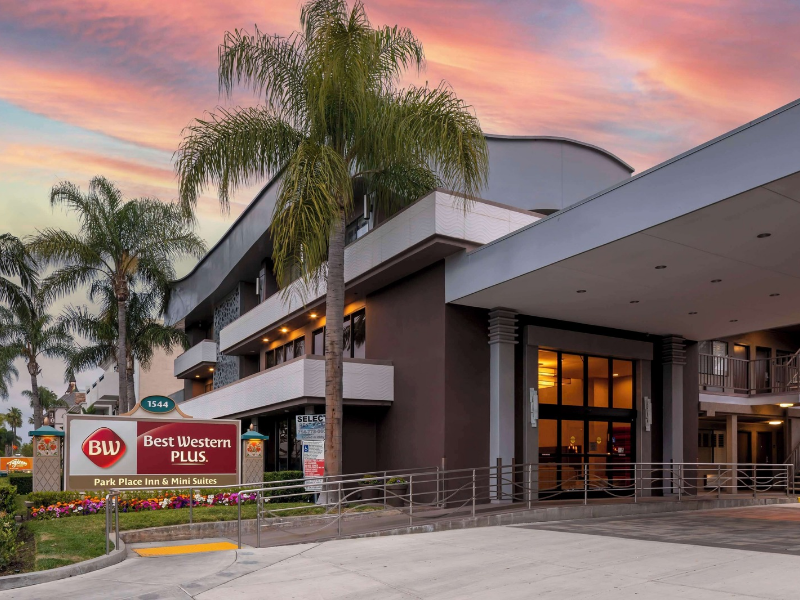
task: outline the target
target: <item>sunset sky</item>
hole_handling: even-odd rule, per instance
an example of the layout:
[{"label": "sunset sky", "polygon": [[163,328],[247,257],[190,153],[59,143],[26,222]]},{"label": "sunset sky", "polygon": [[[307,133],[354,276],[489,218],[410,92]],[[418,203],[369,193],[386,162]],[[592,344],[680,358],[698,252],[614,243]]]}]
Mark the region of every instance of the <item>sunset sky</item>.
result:
[{"label": "sunset sky", "polygon": [[[408,76],[406,83],[447,82],[474,108],[486,133],[566,136],[607,148],[640,171],[800,97],[800,0],[671,0],[667,1],[601,0],[366,0],[366,7],[372,23],[409,26],[426,47],[427,69],[420,77]],[[48,224],[73,227],[71,220],[49,209],[47,194],[54,182],[67,179],[85,187],[92,176],[100,173],[116,181],[128,196],[149,195],[172,201],[177,195],[172,160],[183,127],[220,103],[216,83],[217,47],[227,29],[259,27],[264,32],[286,35],[297,29],[300,4],[297,0],[108,0],[0,0],[0,229],[23,237]],[[240,192],[229,216],[221,214],[211,190],[199,205],[200,232],[212,245],[251,199],[251,189]],[[60,366],[44,374],[45,384],[62,392]],[[23,406],[17,393],[28,386],[27,377],[14,388],[13,404]],[[250,95],[238,101],[252,103]]]}]

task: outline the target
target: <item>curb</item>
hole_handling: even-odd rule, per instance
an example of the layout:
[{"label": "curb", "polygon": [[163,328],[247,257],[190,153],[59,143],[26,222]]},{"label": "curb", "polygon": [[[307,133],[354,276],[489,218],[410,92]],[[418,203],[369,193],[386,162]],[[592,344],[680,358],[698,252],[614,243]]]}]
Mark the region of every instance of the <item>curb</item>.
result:
[{"label": "curb", "polygon": [[73,564],[47,570],[0,577],[0,591],[10,590],[34,585],[56,581],[88,573],[121,563],[127,557],[127,551],[124,540],[120,539],[120,547],[109,554]]}]

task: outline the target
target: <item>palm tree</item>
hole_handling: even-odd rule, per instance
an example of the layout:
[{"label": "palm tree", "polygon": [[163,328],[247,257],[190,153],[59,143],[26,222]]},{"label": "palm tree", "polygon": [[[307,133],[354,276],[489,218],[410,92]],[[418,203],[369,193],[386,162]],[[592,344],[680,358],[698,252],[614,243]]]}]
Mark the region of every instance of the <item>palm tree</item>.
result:
[{"label": "palm tree", "polygon": [[14,364],[14,357],[10,350],[5,347],[0,347],[0,399],[5,400],[9,397],[9,389],[14,380],[18,378],[18,371]]},{"label": "palm tree", "polygon": [[[157,347],[171,353],[174,347],[188,348],[188,338],[182,329],[165,324],[155,316],[163,302],[160,289],[152,289],[145,292],[135,292],[131,294],[126,314],[127,350],[126,378],[128,399],[135,400],[134,383],[134,361],[138,361],[142,368],[149,368]],[[100,290],[102,308],[97,316],[86,307],[68,307],[63,318],[66,327],[91,342],[87,345],[73,350],[68,360],[68,370],[79,371],[96,366],[114,356],[117,342],[117,314],[113,290],[109,286]]]},{"label": "palm tree", "polygon": [[13,359],[21,358],[25,361],[31,380],[31,400],[34,411],[34,424],[36,428],[42,426],[42,407],[39,394],[38,377],[41,373],[39,362],[40,357],[57,358],[66,358],[71,350],[72,340],[65,326],[53,318],[48,311],[51,298],[40,288],[35,288],[29,292],[22,290],[22,301],[8,308],[0,306],[0,347],[5,347],[5,354]]},{"label": "palm tree", "polygon": [[23,426],[23,416],[22,412],[19,408],[11,407],[4,417],[6,423],[11,429],[12,433],[15,438],[17,437],[17,428]]},{"label": "palm tree", "polygon": [[[19,239],[8,233],[0,234],[0,300],[12,304],[20,301],[22,297],[22,289],[28,289],[38,281],[35,264],[24,245]],[[7,278],[14,277],[20,281],[19,286]]]},{"label": "palm tree", "polygon": [[148,197],[125,201],[119,189],[107,179],[98,176],[91,180],[88,193],[84,194],[73,183],[63,182],[53,187],[51,194],[51,206],[62,205],[77,214],[80,224],[78,235],[55,229],[42,230],[29,244],[32,253],[46,263],[59,267],[44,283],[48,293],[67,294],[83,284],[89,286],[89,298],[93,301],[101,287],[110,287],[114,293],[118,327],[116,361],[118,366],[120,407],[126,411],[133,399],[127,396],[126,366],[128,362],[127,347],[126,314],[131,293],[139,284],[168,290],[169,281],[175,278],[174,261],[184,256],[201,257],[206,251],[205,243],[193,232],[193,223],[177,204],[165,203]]},{"label": "palm tree", "polygon": [[[39,388],[39,400],[41,404],[43,414],[47,414],[51,410],[60,407],[69,407],[66,401],[60,399],[56,393],[46,387],[43,386]],[[33,393],[29,390],[24,390],[20,393],[25,397],[29,398],[31,407],[33,409]],[[33,418],[29,418],[29,423],[34,424]],[[22,417],[21,412],[20,413],[20,426]],[[10,409],[14,411],[19,409]]]},{"label": "palm tree", "polygon": [[[354,211],[354,192],[372,195],[379,209],[395,210],[441,185],[454,191],[468,204],[467,197],[478,193],[488,175],[488,150],[478,121],[470,108],[447,86],[397,88],[399,79],[407,68],[420,69],[424,62],[423,47],[408,29],[394,27],[372,28],[360,1],[350,9],[345,0],[312,0],[302,6],[300,20],[303,31],[286,38],[264,35],[257,28],[252,36],[240,30],[227,33],[219,50],[219,87],[229,98],[237,84],[254,89],[264,104],[253,108],[221,109],[206,120],[197,120],[186,129],[176,160],[182,204],[189,210],[207,185],[216,184],[221,207],[226,208],[231,194],[241,185],[282,173],[271,228],[276,279],[287,294],[326,283],[326,472],[331,475],[341,474],[343,312],[344,308],[344,253],[346,220]],[[288,285],[299,275],[297,285]]]}]

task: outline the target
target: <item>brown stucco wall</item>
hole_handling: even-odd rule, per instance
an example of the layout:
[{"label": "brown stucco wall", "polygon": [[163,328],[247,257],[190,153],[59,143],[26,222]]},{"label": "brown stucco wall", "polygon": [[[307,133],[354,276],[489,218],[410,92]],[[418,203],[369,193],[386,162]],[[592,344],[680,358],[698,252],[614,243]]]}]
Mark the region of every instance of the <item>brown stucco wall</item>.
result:
[{"label": "brown stucco wall", "polygon": [[391,360],[394,366],[394,402],[377,424],[377,469],[394,469],[437,466],[445,455],[445,330],[444,263],[439,263],[382,289],[366,298],[366,358]]}]

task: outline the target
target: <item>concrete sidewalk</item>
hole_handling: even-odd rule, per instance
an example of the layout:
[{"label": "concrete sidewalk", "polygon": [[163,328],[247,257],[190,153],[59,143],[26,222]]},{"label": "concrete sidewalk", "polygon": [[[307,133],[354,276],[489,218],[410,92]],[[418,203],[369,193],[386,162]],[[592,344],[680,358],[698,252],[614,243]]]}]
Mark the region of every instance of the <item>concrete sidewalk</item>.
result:
[{"label": "concrete sidewalk", "polygon": [[[561,523],[562,531],[526,526],[494,527],[426,534],[345,540],[280,547],[154,558],[130,558],[118,566],[64,581],[1,593],[0,598],[38,599],[47,597],[93,599],[148,598],[248,599],[256,597],[329,600],[418,598],[444,600],[467,598],[638,599],[794,599],[798,597],[794,575],[800,568],[800,556],[702,545],[677,539],[685,513],[628,518],[628,535],[638,527],[654,540],[668,534],[675,543],[614,537],[611,523],[591,534],[570,532],[570,523]],[[760,532],[765,522],[782,524],[786,540],[800,539],[800,505],[708,511],[701,540],[713,544],[716,537],[729,538],[733,526],[744,544]],[[704,513],[693,513],[683,526],[684,536],[690,536]],[[586,526],[591,521],[575,521]]]}]

